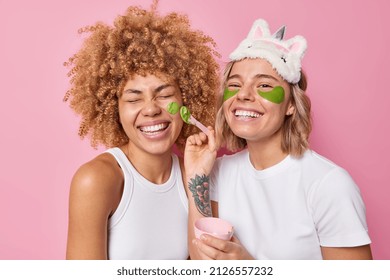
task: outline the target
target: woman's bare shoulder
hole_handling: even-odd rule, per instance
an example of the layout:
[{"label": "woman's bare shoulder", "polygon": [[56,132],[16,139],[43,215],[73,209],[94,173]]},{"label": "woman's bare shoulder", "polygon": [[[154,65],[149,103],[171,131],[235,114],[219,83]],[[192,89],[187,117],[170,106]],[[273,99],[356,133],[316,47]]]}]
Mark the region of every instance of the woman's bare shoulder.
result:
[{"label": "woman's bare shoulder", "polygon": [[103,153],[90,161],[82,165],[76,172],[72,179],[70,197],[75,200],[81,201],[87,201],[100,204],[101,206],[105,206],[112,209],[117,203],[121,195],[123,183],[123,174],[115,159],[111,154]]}]

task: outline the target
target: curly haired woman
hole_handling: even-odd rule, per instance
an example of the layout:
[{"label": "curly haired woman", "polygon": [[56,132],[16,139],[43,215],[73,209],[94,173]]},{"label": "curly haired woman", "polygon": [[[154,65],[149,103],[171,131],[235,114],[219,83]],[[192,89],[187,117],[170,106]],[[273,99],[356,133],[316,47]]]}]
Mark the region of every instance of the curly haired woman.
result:
[{"label": "curly haired woman", "polygon": [[[65,65],[70,66],[71,87],[64,98],[81,118],[79,134],[82,138],[89,136],[93,147],[104,145],[108,150],[80,167],[73,177],[70,192],[67,259],[187,259],[187,199],[182,178],[182,161],[172,151],[175,142],[181,151],[187,137],[196,131],[195,126],[184,126],[179,114],[173,114],[167,111],[168,104],[186,105],[194,116],[210,126],[214,120],[214,106],[215,93],[218,86],[218,65],[213,58],[218,55],[214,49],[215,45],[213,40],[199,31],[192,30],[187,17],[173,12],[163,16],[156,13],[157,0],[149,11],[136,7],[129,7],[124,15],[116,18],[113,27],[99,22],[80,31],[90,33],[83,46]],[[206,105],[209,110],[202,110]]]}]

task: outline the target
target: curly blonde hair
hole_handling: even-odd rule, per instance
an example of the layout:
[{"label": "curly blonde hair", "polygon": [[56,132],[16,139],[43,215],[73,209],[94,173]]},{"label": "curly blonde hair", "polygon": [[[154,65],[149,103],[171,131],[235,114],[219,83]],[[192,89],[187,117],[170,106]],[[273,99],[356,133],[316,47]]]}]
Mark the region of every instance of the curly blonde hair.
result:
[{"label": "curly blonde hair", "polygon": [[[81,49],[64,64],[72,69],[68,73],[71,85],[64,98],[64,102],[69,100],[72,109],[81,116],[79,135],[82,139],[90,135],[91,145],[95,148],[101,144],[107,147],[121,146],[128,143],[129,139],[125,133],[119,121],[118,100],[128,79],[136,74],[144,76],[150,74],[157,76],[163,74],[174,80],[181,91],[183,102],[190,110],[193,116],[208,125],[213,125],[215,116],[215,97],[219,87],[219,65],[214,59],[221,56],[215,50],[216,44],[212,38],[197,30],[192,30],[187,16],[173,12],[161,17],[156,10],[158,0],[154,2],[150,11],[131,6],[127,10],[125,14],[116,18],[113,26],[100,23],[80,29],[79,33],[90,32],[89,37],[85,40]],[[182,130],[176,142],[179,149],[183,149],[186,138],[197,131],[195,126],[185,125]]]},{"label": "curly blonde hair", "polygon": [[[299,157],[309,148],[309,136],[312,129],[311,108],[311,101],[305,92],[307,88],[307,78],[302,70],[300,81],[296,84],[289,83],[291,95],[291,101],[295,109],[292,115],[286,116],[282,128],[282,141],[281,145],[282,151],[291,154],[292,156]],[[223,93],[220,94],[218,100],[218,110],[216,118],[216,133],[219,144],[234,152],[244,148],[247,146],[246,140],[235,135],[230,128],[226,121],[222,106],[223,102]],[[234,61],[227,63],[225,69],[222,84],[222,92],[225,88],[232,68],[234,64]]]}]

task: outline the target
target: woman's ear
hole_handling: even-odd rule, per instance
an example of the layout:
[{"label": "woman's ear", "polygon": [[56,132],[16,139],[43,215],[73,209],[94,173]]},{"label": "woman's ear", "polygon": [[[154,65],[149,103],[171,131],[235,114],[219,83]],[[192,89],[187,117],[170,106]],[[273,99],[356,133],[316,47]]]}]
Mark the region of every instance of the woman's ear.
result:
[{"label": "woman's ear", "polygon": [[288,116],[292,115],[295,111],[295,106],[290,103],[288,106],[288,108],[286,112],[287,117]]}]

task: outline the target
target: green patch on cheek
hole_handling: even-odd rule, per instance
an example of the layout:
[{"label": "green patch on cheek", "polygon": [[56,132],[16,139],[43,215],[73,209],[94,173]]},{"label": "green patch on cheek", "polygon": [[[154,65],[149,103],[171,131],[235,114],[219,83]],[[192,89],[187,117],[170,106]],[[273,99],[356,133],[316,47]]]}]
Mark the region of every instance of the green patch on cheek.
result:
[{"label": "green patch on cheek", "polygon": [[168,112],[173,115],[178,113],[180,108],[180,105],[176,102],[172,102],[168,104],[167,109]]},{"label": "green patch on cheek", "polygon": [[239,90],[236,90],[230,91],[227,87],[224,91],[223,97],[223,101],[225,101],[230,98],[234,96]]},{"label": "green patch on cheek", "polygon": [[190,124],[189,119],[191,115],[189,110],[186,106],[182,106],[180,109],[180,113],[181,117],[185,123]]},{"label": "green patch on cheek", "polygon": [[260,96],[269,101],[274,103],[279,104],[283,102],[285,97],[285,93],[283,87],[279,86],[277,86],[272,90],[268,92],[263,92],[259,90],[257,91]]}]

